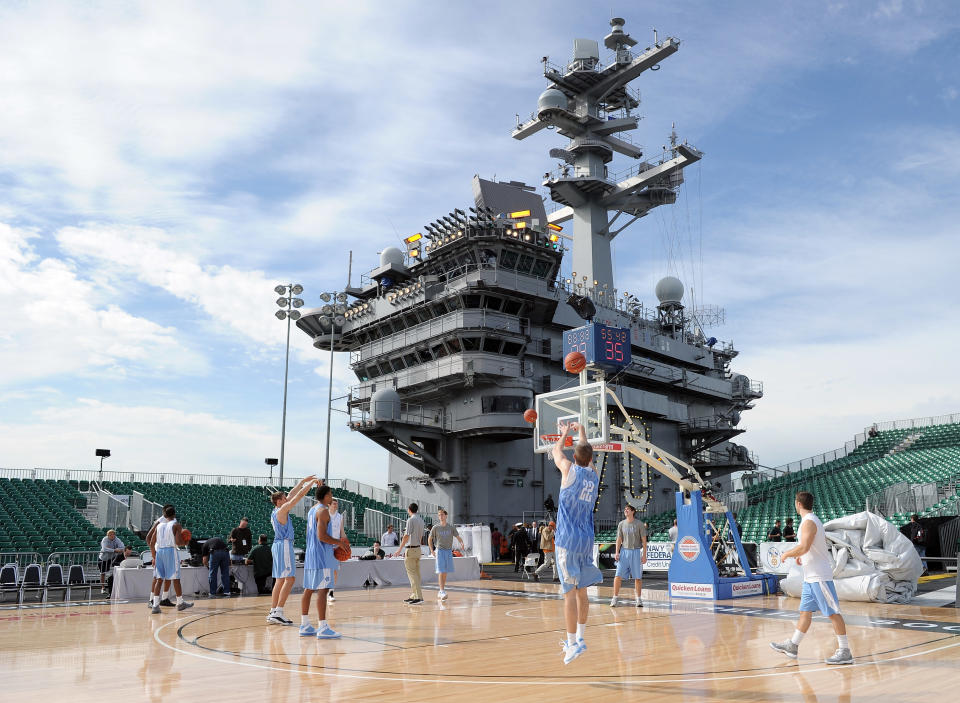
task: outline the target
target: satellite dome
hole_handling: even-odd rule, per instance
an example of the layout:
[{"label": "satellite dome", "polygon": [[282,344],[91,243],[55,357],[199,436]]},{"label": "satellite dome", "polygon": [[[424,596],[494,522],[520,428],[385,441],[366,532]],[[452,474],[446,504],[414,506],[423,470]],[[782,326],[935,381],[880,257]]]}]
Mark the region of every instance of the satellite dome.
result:
[{"label": "satellite dome", "polygon": [[373,420],[378,421],[399,421],[401,414],[401,399],[397,391],[392,388],[384,388],[374,392],[371,397],[370,406],[370,413]]},{"label": "satellite dome", "polygon": [[402,266],[404,265],[404,253],[399,249],[395,247],[388,247],[381,252],[380,257],[380,262],[381,266],[385,266],[391,264]]},{"label": "satellite dome", "polygon": [[656,284],[655,293],[660,303],[681,303],[684,292],[684,287],[681,281],[675,277],[669,276],[663,278]]},{"label": "satellite dome", "polygon": [[545,112],[555,110],[567,110],[568,102],[566,95],[556,88],[549,88],[540,95],[538,102],[538,117]]}]

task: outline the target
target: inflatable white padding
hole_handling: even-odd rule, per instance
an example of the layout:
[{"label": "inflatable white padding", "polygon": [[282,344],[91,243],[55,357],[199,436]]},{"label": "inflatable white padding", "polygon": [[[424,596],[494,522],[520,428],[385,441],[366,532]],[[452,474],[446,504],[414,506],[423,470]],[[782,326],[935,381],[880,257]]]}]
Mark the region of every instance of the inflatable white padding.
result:
[{"label": "inflatable white padding", "polygon": [[[910,540],[898,531],[896,527],[880,516],[867,512],[861,512],[824,523],[825,537],[834,557],[834,583],[840,600],[894,603],[908,603],[916,593],[918,580],[923,571],[921,560]],[[802,587],[802,566],[792,566],[780,587],[787,595],[799,597]]]}]

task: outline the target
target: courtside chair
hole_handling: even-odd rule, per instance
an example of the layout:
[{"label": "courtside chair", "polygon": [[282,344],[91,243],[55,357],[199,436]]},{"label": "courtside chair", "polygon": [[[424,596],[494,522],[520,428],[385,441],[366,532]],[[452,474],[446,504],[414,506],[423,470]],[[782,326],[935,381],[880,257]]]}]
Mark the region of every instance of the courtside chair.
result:
[{"label": "courtside chair", "polygon": [[44,592],[44,587],[40,565],[35,563],[27,566],[24,573],[24,577],[21,585],[19,602],[22,605],[26,599],[28,593],[35,595],[30,599],[42,603]]},{"label": "courtside chair", "polygon": [[10,563],[0,568],[0,601],[8,601],[8,596],[12,596],[14,601],[18,600],[20,585],[18,579],[18,572],[16,564]]},{"label": "courtside chair", "polygon": [[58,563],[49,563],[47,569],[45,580],[44,602],[51,600],[51,595],[57,596],[57,602],[66,601],[69,588],[65,581],[62,565]]},{"label": "courtside chair", "polygon": [[86,600],[92,599],[93,584],[87,581],[81,564],[72,564],[68,573],[68,581],[67,600],[72,600],[73,590],[82,591],[86,588],[87,594]]}]

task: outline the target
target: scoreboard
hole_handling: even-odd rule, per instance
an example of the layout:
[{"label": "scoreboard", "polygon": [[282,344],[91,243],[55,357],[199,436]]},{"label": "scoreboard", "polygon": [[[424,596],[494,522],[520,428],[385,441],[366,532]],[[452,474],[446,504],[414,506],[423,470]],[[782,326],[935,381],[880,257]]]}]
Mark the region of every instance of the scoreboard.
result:
[{"label": "scoreboard", "polygon": [[622,368],[631,364],[631,342],[629,329],[612,327],[593,322],[581,327],[565,331],[563,337],[563,357],[574,351],[584,354],[588,365]]}]

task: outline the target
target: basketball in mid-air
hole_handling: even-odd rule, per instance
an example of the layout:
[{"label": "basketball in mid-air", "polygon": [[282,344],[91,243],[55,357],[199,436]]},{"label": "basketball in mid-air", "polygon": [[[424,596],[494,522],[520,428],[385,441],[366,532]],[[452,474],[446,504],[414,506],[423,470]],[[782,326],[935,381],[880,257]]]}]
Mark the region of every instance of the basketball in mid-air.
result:
[{"label": "basketball in mid-air", "polygon": [[573,351],[566,355],[564,362],[564,366],[567,371],[571,373],[579,373],[583,371],[586,366],[586,358],[581,352]]},{"label": "basketball in mid-air", "polygon": [[188,529],[182,529],[180,533],[181,544],[185,545],[189,544],[192,538],[192,532]]},{"label": "basketball in mid-air", "polygon": [[337,560],[342,562],[351,559],[351,551],[349,548],[345,548],[341,546],[336,546],[333,552],[334,556]]},{"label": "basketball in mid-air", "polygon": [[535,423],[537,418],[537,412],[531,408],[524,411],[523,416],[524,420],[529,423]]}]

